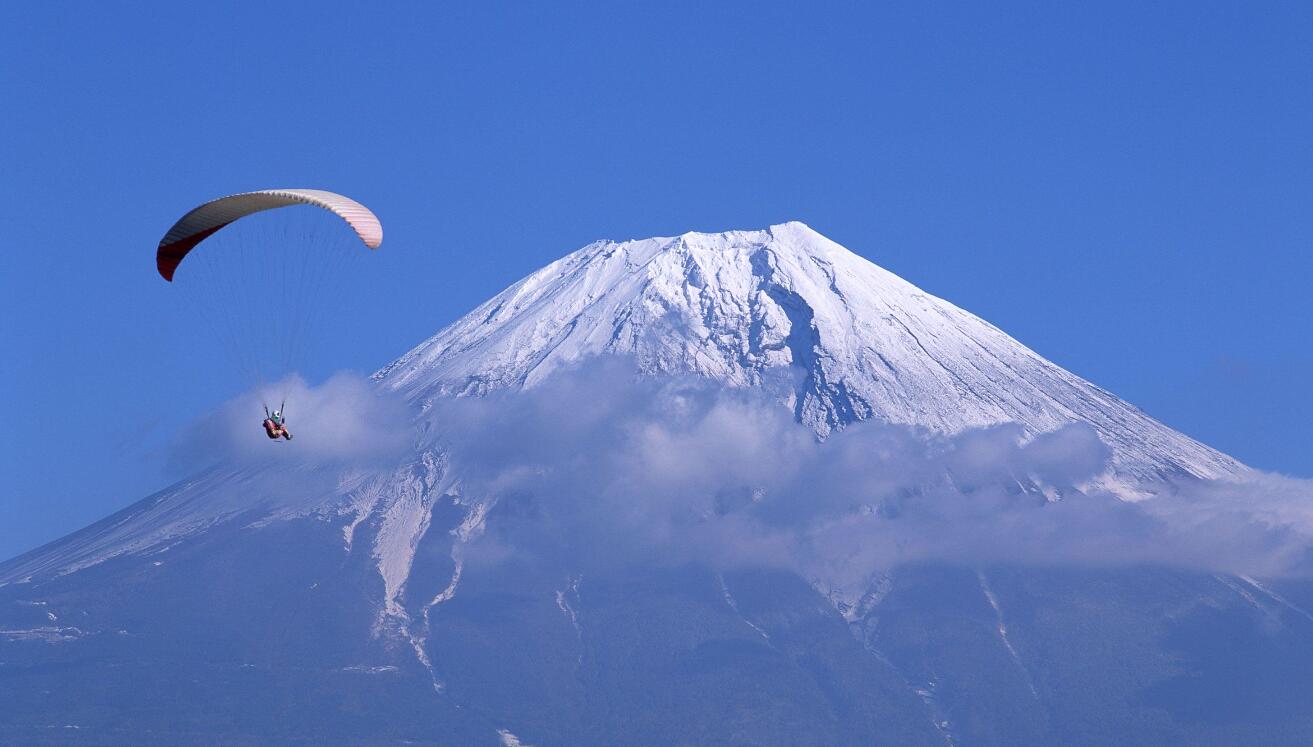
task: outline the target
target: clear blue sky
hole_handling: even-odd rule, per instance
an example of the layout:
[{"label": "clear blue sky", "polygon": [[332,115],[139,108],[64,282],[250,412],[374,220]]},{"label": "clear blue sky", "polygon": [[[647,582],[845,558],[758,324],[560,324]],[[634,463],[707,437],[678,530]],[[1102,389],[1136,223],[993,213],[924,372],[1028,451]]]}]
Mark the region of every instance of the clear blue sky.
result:
[{"label": "clear blue sky", "polygon": [[304,5],[157,3],[0,4],[0,200],[0,416],[0,558],[62,535],[165,485],[163,446],[170,430],[235,393],[205,334],[192,338],[170,314],[176,297],[153,271],[153,248],[163,230],[190,205],[219,194],[275,186],[322,186],[357,196],[381,215],[388,235],[370,278],[376,303],[339,322],[332,349],[308,366],[313,377],[341,368],[372,371],[527,272],[591,240],[756,227],[797,218],[919,285],[990,320],[1042,354],[1200,439],[1259,467],[1311,476],[1313,300],[1307,291],[1313,257],[1313,5],[1306,3],[852,3],[522,4],[314,3]]}]

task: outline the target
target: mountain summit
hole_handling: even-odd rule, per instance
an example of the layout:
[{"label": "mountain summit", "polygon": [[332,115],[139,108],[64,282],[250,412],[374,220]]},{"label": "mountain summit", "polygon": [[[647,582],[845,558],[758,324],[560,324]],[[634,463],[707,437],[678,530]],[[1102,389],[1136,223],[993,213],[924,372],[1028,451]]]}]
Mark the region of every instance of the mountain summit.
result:
[{"label": "mountain summit", "polygon": [[774,371],[789,370],[792,386],[781,395],[798,419],[822,435],[868,417],[948,433],[1006,422],[1021,423],[1031,435],[1075,421],[1089,423],[1111,448],[1114,480],[1123,485],[1174,477],[1218,478],[1246,471],[1239,462],[1161,424],[1119,398],[1044,359],[988,322],[924,291],[796,221],[757,231],[683,234],[677,237],[594,242],[521,280],[374,375],[384,385],[422,403],[450,395],[481,395],[492,390],[532,386],[563,366],[606,353],[631,355],[645,373],[695,374],[734,386],[762,386]]}]

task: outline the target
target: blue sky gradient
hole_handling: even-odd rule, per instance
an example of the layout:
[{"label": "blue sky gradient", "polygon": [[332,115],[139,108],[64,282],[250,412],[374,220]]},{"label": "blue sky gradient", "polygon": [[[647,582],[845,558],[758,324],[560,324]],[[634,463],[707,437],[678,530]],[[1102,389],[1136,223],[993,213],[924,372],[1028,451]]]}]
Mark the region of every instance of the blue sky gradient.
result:
[{"label": "blue sky gradient", "polygon": [[319,381],[338,368],[372,372],[522,275],[592,240],[759,227],[796,218],[925,288],[993,322],[1043,355],[1114,392],[1171,425],[1257,467],[1313,476],[1309,277],[1313,264],[1313,7],[1306,3],[1240,3],[1008,4],[582,4],[578,5],[315,4],[1,5],[0,115],[0,351],[0,473],[0,558],[56,538],[164,486],[170,432],[236,394],[240,385],[152,268],[155,243],[178,214],[212,196],[265,187],[308,186],[342,190],[376,209],[387,239],[356,287],[369,300],[332,319],[332,343],[307,363],[306,377]]}]

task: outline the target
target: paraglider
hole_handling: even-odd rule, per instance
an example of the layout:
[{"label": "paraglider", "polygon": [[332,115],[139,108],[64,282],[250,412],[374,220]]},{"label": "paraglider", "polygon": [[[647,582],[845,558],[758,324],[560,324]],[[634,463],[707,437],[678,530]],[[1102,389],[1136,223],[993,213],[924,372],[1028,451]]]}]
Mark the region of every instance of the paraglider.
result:
[{"label": "paraglider", "polygon": [[[363,246],[373,250],[381,245],[383,233],[378,217],[361,203],[335,192],[311,189],[273,189],[236,194],[205,202],[179,218],[158,242],[155,267],[163,279],[173,284],[179,272],[198,312],[224,344],[236,368],[265,395],[265,381],[288,381],[309,346],[307,339],[322,322],[331,282],[341,279],[336,270]],[[269,440],[292,440],[282,406],[271,411],[266,403],[262,425]],[[318,209],[310,212],[280,209],[306,206]],[[270,211],[278,211],[267,218],[246,219]],[[341,221],[323,220],[324,210]],[[267,395],[277,400],[276,390]]]},{"label": "paraglider", "polygon": [[265,410],[266,417],[262,424],[269,438],[276,441],[280,436],[289,441],[293,438],[292,434],[287,430],[283,413],[281,407],[270,413],[266,405]]}]

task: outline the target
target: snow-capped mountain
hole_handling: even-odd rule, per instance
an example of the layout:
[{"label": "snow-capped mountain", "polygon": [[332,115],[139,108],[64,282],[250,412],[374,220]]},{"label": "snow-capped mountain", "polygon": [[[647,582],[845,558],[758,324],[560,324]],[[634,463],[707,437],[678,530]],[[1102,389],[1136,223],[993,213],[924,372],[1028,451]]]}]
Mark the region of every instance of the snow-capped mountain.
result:
[{"label": "snow-capped mountain", "polygon": [[[1005,422],[1020,423],[1033,435],[1076,421],[1089,423],[1112,450],[1112,470],[1103,485],[1126,497],[1138,497],[1143,486],[1165,477],[1219,478],[1247,472],[1239,462],[1163,425],[1117,397],[1051,363],[984,320],[923,291],[795,221],[766,229],[591,244],[524,278],[376,373],[377,386],[402,394],[415,408],[417,418],[438,399],[530,388],[567,367],[604,354],[624,354],[649,374],[692,374],[734,387],[765,387],[821,436],[867,417],[946,433]],[[459,485],[440,444],[424,443],[397,469],[331,478],[334,486],[312,500],[267,502],[269,515],[287,519],[311,515],[348,516],[347,545],[360,523],[377,523],[372,550],[385,586],[384,615],[403,616],[397,603],[411,571],[415,548],[429,527],[434,499]],[[126,554],[153,551],[253,509],[248,496],[264,478],[248,469],[218,470],[183,482],[95,531],[87,530],[6,565],[12,574],[65,573]]]},{"label": "snow-capped mountain", "polygon": [[[836,580],[825,576],[906,535],[855,533],[819,566],[778,562],[800,547],[821,548],[863,519],[899,523],[899,511],[927,498],[920,481],[886,483],[891,503],[834,501],[812,546],[776,541],[801,514],[773,504],[767,534],[749,534],[739,507],[777,498],[756,486],[757,465],[775,458],[775,440],[747,456],[747,477],[657,532],[700,530],[723,514],[731,531],[715,535],[716,563],[697,553],[651,564],[586,543],[535,485],[556,463],[508,466],[510,489],[482,494],[451,440],[470,434],[434,422],[491,392],[544,391],[592,358],[619,353],[652,380],[671,373],[769,393],[825,442],[791,422],[782,408],[766,407],[792,443],[820,451],[862,431],[859,420],[881,420],[944,434],[1013,421],[1034,437],[1074,421],[1089,423],[1113,453],[1107,484],[1129,498],[1146,482],[1245,475],[1248,469],[1044,359],[990,324],[905,282],[797,222],[770,229],[591,244],[513,285],[359,385],[400,394],[418,426],[396,453],[343,467],[334,461],[273,468],[258,459],[215,466],[76,533],[0,565],[0,740],[6,743],[175,744],[183,743],[452,744],[1104,744],[1125,742],[1306,744],[1313,740],[1313,584],[1170,567],[1034,564],[934,553]],[[1113,506],[1112,514],[1060,513],[1077,501],[1040,501],[1009,473],[1010,485],[937,504],[946,509],[1025,504],[1046,518],[1112,516],[1142,506],[1086,494],[1090,506]],[[615,526],[646,525],[642,505],[670,500],[624,482],[619,503],[594,503],[592,472],[564,492],[583,493],[582,511],[627,513]],[[808,474],[800,494],[812,498],[828,476]],[[732,562],[719,562],[736,540],[751,548]],[[314,442],[299,424],[291,450]],[[496,482],[503,467],[500,451],[487,460]],[[508,419],[522,426],[514,397]]]},{"label": "snow-capped mountain", "polygon": [[531,386],[565,365],[607,352],[634,356],[642,370],[654,373],[693,373],[735,386],[761,386],[773,371],[790,370],[783,398],[801,421],[821,434],[868,417],[948,433],[1005,422],[1021,423],[1033,435],[1077,420],[1091,424],[1113,451],[1114,476],[1121,485],[1184,475],[1214,479],[1246,471],[1233,459],[1167,427],[1112,394],[1051,363],[989,323],[914,286],[796,221],[767,229],[590,244],[518,282],[376,374],[381,384],[422,403],[448,395],[478,395],[492,390]]}]

